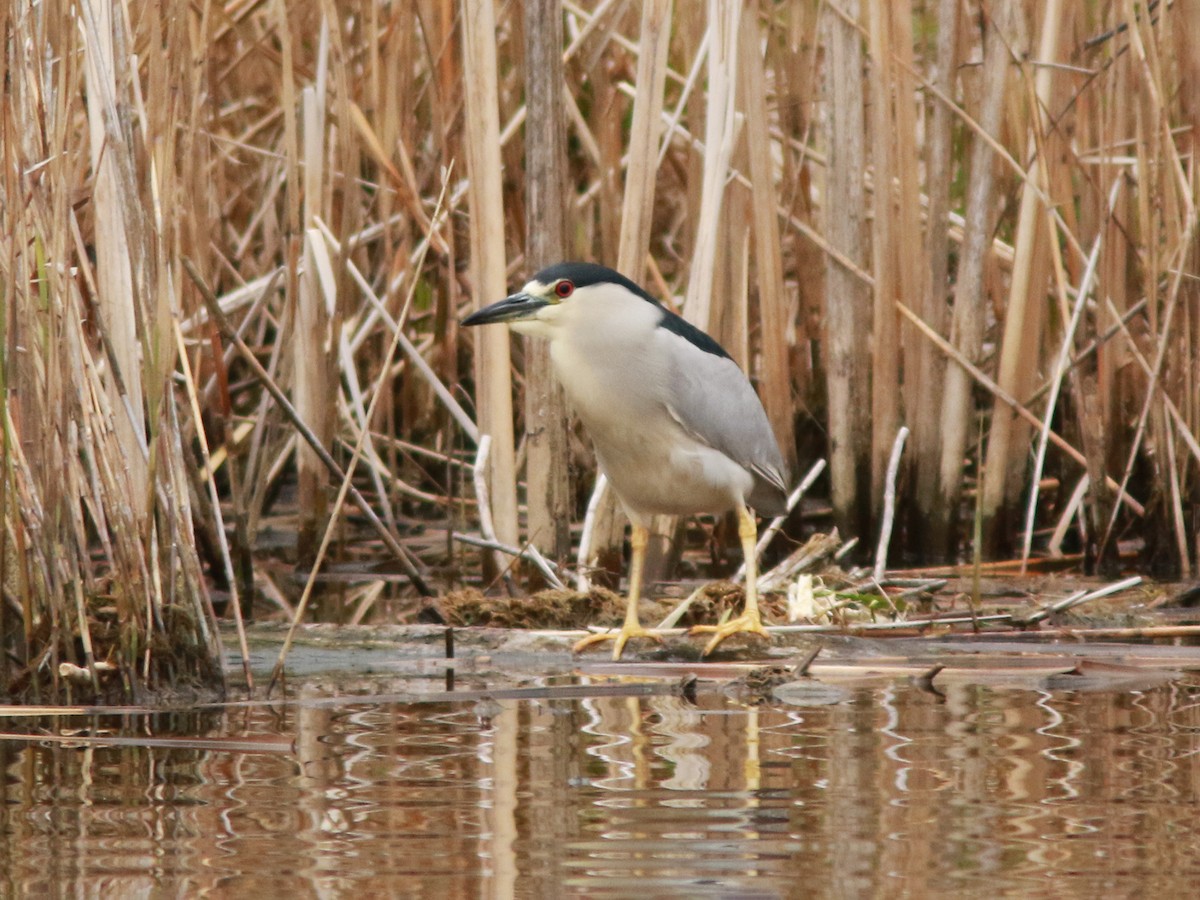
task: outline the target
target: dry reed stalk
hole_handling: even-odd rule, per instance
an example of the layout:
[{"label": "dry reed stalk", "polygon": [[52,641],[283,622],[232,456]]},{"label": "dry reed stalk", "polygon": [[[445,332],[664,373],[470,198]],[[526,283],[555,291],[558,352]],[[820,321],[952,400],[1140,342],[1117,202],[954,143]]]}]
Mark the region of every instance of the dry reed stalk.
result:
[{"label": "dry reed stalk", "polygon": [[742,15],[738,56],[741,104],[746,118],[744,130],[747,151],[753,224],[755,272],[758,291],[759,331],[761,351],[761,375],[759,389],[768,415],[789,467],[794,467],[796,461],[793,427],[794,409],[788,372],[789,325],[784,290],[782,252],[775,194],[776,179],[772,160],[768,98],[762,48],[763,36],[759,23],[760,3],[752,2],[745,6]]},{"label": "dry reed stalk", "polygon": [[[384,8],[368,3],[366,15],[371,25],[358,47],[367,49],[370,74],[362,101],[370,116],[351,103],[360,134],[372,134],[365,147],[371,158],[382,158],[382,168],[397,192],[380,191],[376,210],[361,204],[359,213],[369,222],[377,217],[385,223],[381,246],[386,248],[388,277],[381,291],[388,300],[412,264],[415,239],[431,232],[411,149],[421,144],[419,67],[412,65],[426,47],[440,47],[439,18],[428,4],[401,4]],[[404,457],[389,444],[381,458],[372,434],[367,434],[365,452],[389,529],[398,534],[395,518],[389,509],[413,497],[405,489],[413,474]],[[457,383],[457,294],[451,289],[438,290],[433,313],[433,329],[443,350],[434,361],[441,381]],[[360,418],[357,427],[415,438],[414,421],[401,412],[406,392],[422,396],[426,389],[407,378],[386,381],[377,423]],[[442,134],[443,167],[449,170],[453,152],[442,120],[451,97],[440,98],[438,79],[431,74],[427,87],[433,97],[428,124],[434,133]],[[377,329],[366,330],[366,321],[377,317],[382,305],[356,315],[347,310],[347,319],[354,318],[360,326],[349,346],[355,354],[370,340],[368,354],[377,353],[381,342]],[[335,241],[330,246],[343,245],[341,270],[353,273],[355,240]],[[451,240],[436,232],[438,252],[449,261],[455,258]],[[347,379],[356,367],[345,360],[341,368]],[[355,78],[347,77],[346,82],[352,92]],[[446,421],[443,433],[452,431]],[[390,490],[377,486],[383,480]]]},{"label": "dry reed stalk", "polygon": [[[863,350],[863,336],[869,333],[871,296],[865,284],[839,264],[827,267],[824,324],[827,348],[825,366],[828,401],[828,423],[831,489],[836,521],[842,534],[853,536],[870,533],[871,422],[869,405],[864,401],[870,394],[869,372]],[[835,152],[826,168],[822,199],[824,235],[829,244],[861,267],[867,244],[863,174],[865,170],[864,100],[861,75],[863,58],[859,32],[852,22],[858,17],[858,4],[854,1],[825,9],[820,28],[826,56],[822,94],[826,106],[825,145]]]},{"label": "dry reed stalk", "polygon": [[[778,39],[768,43],[768,65],[773,74],[774,94],[781,145],[782,172],[778,188],[780,212],[787,227],[803,226],[812,233],[817,214],[810,184],[811,114],[819,76],[818,4],[794,3],[784,7],[774,19],[779,22]],[[797,240],[785,229],[785,281],[790,296],[794,291],[794,301],[788,313],[795,348],[788,361],[798,413],[815,408],[814,380],[821,318],[819,312],[824,299],[824,260],[819,249],[811,241]]]},{"label": "dry reed stalk", "polygon": [[[478,308],[506,295],[504,228],[504,211],[501,183],[495,17],[491,0],[460,0],[463,47],[463,75],[466,116],[465,148],[471,213],[470,232],[473,305]],[[518,544],[515,467],[509,349],[509,337],[505,329],[482,329],[477,340],[476,377],[480,431],[493,437],[489,471],[489,488],[497,540],[510,545]]]},{"label": "dry reed stalk", "polygon": [[[892,62],[893,46],[890,16],[891,0],[869,0],[864,11],[869,39],[868,90],[870,161],[874,184],[872,213],[870,219],[873,283],[870,369],[871,403],[871,498],[884,494],[889,455],[900,421],[900,349],[898,317],[894,303],[899,294],[899,241],[895,224],[897,208],[893,200],[893,181],[899,174],[894,144],[895,128],[891,90],[895,84]],[[920,242],[918,233],[905,237]]]},{"label": "dry reed stalk", "polygon": [[[712,329],[736,363],[752,377],[754,369],[750,343],[750,245],[752,218],[751,209],[751,191],[739,183],[731,182],[726,189],[726,195],[721,218],[721,246],[728,249],[721,256],[723,262],[716,267],[714,293],[723,300],[718,309],[718,322]],[[734,160],[744,164],[747,148],[740,141]]]},{"label": "dry reed stalk", "polygon": [[496,572],[504,572],[505,568],[496,536],[494,527],[487,479],[488,461],[492,443],[490,435],[484,434],[480,440],[472,472],[474,490],[476,495],[477,507],[481,533],[493,550],[491,563]]},{"label": "dry reed stalk", "polygon": [[665,113],[665,128],[658,154],[658,165],[661,166],[671,146],[674,132],[681,127],[680,123],[694,94],[696,88],[704,74],[708,56],[708,41],[709,31],[705,28],[692,55],[692,63],[681,89],[673,110],[669,113]]},{"label": "dry reed stalk", "polygon": [[[1027,145],[1031,161],[1025,173],[1014,243],[1016,254],[1004,317],[1004,333],[1000,348],[997,382],[1007,393],[1020,396],[1027,393],[1043,325],[1043,308],[1037,301],[1044,296],[1048,248],[1047,213],[1043,199],[1050,187],[1044,152],[1046,138],[1051,126],[1048,112],[1052,104],[1055,70],[1049,66],[1040,66],[1034,76],[1029,89]],[[994,404],[983,476],[982,511],[985,535],[990,550],[999,550],[1011,540],[1007,516],[1022,487],[1019,475],[1024,471],[1025,455],[1013,451],[1027,434],[1009,408],[998,401]],[[1060,0],[1048,0],[1042,14],[1037,59],[1048,60],[1057,58],[1064,11]]]},{"label": "dry reed stalk", "polygon": [[[293,396],[298,417],[307,423],[322,447],[332,449],[334,410],[330,400],[334,383],[332,379],[332,312],[336,299],[336,283],[332,277],[332,266],[323,238],[317,229],[309,228],[305,231],[297,296],[294,335],[291,345],[294,380]],[[302,566],[309,567],[329,513],[328,502],[329,477],[318,457],[307,445],[301,444],[297,449],[298,496],[301,513],[297,543],[298,558]]]},{"label": "dry reed stalk", "polygon": [[[335,384],[334,370],[337,339],[333,332],[337,305],[337,285],[326,245],[313,223],[331,212],[325,202],[327,143],[330,139],[327,120],[329,45],[329,16],[322,14],[319,23],[316,79],[300,90],[299,143],[302,245],[298,290],[295,296],[295,331],[291,345],[294,380],[293,396],[298,416],[310,426],[321,446],[328,450],[333,446],[335,408],[329,401]],[[328,494],[330,484],[328,474],[311,448],[302,442],[297,449],[297,473],[300,516],[297,539],[298,564],[304,569],[312,568],[318,544],[329,517]]]},{"label": "dry reed stalk", "polygon": [[[953,559],[959,492],[948,484],[961,485],[968,397],[962,389],[969,384],[959,372],[957,389],[952,396],[947,364],[922,340],[905,354],[914,361],[916,383],[907,396],[912,413],[906,417],[912,430],[911,462],[913,502],[905,514],[912,532],[923,534],[925,559]],[[926,156],[928,201],[925,248],[928,255],[924,285],[913,310],[936,331],[945,335],[948,316],[946,297],[950,287],[948,274],[950,189],[955,169],[952,147],[954,117],[948,103],[933,98],[927,118]],[[952,96],[959,56],[958,41],[960,3],[956,0],[938,0],[935,69],[932,81],[942,97]],[[1003,77],[985,76],[984,84],[992,84],[995,98],[984,127],[994,130],[998,124],[1000,99],[1003,95]],[[952,450],[943,446],[951,437],[941,419],[952,408],[959,410],[957,430],[962,432]],[[987,232],[980,223],[974,251],[981,268]],[[987,218],[990,189],[975,198],[975,209]],[[943,475],[941,464],[946,457],[956,460],[954,472]],[[985,153],[987,188],[992,182],[991,153]],[[964,267],[970,255],[964,246],[959,265]],[[978,338],[967,353],[974,358],[978,350]],[[971,307],[981,325],[978,299]],[[970,290],[981,291],[981,278],[977,277]],[[969,177],[984,177],[974,166]],[[966,276],[957,283],[963,287],[971,282]]]},{"label": "dry reed stalk", "polygon": [[[563,18],[560,0],[536,0],[525,5],[526,128],[525,137],[526,173],[526,267],[530,274],[565,258],[567,177],[563,96]],[[526,371],[525,419],[526,427],[527,532],[531,543],[545,550],[557,563],[566,559],[570,552],[570,500],[567,409],[563,392],[551,370],[548,341],[525,340]]]},{"label": "dry reed stalk", "polygon": [[[1200,45],[1200,5],[1193,0],[1178,5],[1175,32],[1174,58],[1180,73],[1179,97],[1181,120],[1191,124],[1187,134],[1181,136],[1180,155],[1190,159],[1190,188],[1184,195],[1193,199],[1200,196],[1200,167],[1196,163],[1200,155],[1200,58],[1193,49]],[[1182,391],[1178,398],[1186,410],[1186,423],[1175,421],[1181,439],[1194,445],[1200,432],[1200,285],[1193,279],[1182,288],[1189,296],[1189,326],[1181,337],[1181,360],[1190,360],[1181,374]],[[1193,544],[1190,550],[1193,559],[1192,576],[1200,569],[1200,527],[1193,524],[1191,529]],[[1190,272],[1200,271],[1200,249],[1194,242],[1183,260],[1183,266]],[[1181,478],[1193,493],[1200,478],[1200,471],[1181,469]]]},{"label": "dry reed stalk", "polygon": [[[294,58],[293,35],[285,2],[276,0],[270,11],[279,53],[279,110],[283,124],[280,166],[283,183],[283,210],[277,213],[268,212],[273,207],[261,206],[264,216],[270,215],[278,236],[273,235],[268,247],[284,254],[284,311],[281,329],[285,335],[295,329],[299,304],[302,244],[304,229],[301,205],[303,197],[303,177],[300,169],[301,147],[301,127],[299,116],[302,111],[296,89],[298,79]],[[309,533],[306,549],[310,556],[317,532],[315,525]],[[293,353],[289,361],[294,369],[295,357]],[[281,344],[290,349],[292,345],[289,340]]]},{"label": "dry reed stalk", "polygon": [[[920,307],[934,306],[934,319],[941,328],[945,318],[944,285],[936,300],[928,291],[924,267],[930,239],[941,233],[944,247],[945,217],[935,226],[930,215],[928,229],[923,228],[920,138],[917,121],[918,94],[915,73],[913,26],[914,9],[910,0],[887,5],[889,54],[886,61],[891,87],[890,115],[895,182],[893,244],[894,279],[898,296],[912,298]],[[933,357],[925,342],[916,342],[893,309],[890,324],[896,331],[895,339],[901,344],[900,361],[904,375],[900,414],[911,429],[921,423],[926,431],[922,464],[936,468],[934,423],[940,392],[929,384],[935,374],[928,369]],[[900,488],[902,512],[918,508],[916,478],[908,476],[918,468],[914,448],[909,451]],[[926,531],[924,527],[902,534],[919,535],[918,552],[923,552]],[[954,27],[953,15],[946,27]]]},{"label": "dry reed stalk", "polygon": [[[1099,279],[1113,305],[1106,304],[1098,317],[1097,328],[1103,328],[1109,323],[1115,326],[1131,302],[1129,292],[1131,285],[1125,274],[1136,258],[1136,249],[1125,236],[1123,223],[1129,220],[1132,205],[1137,202],[1137,192],[1127,192],[1118,199],[1118,205],[1103,225],[1104,233]],[[1122,425],[1125,413],[1122,400],[1123,372],[1129,356],[1120,345],[1100,349],[1097,354],[1096,373],[1101,435],[1105,435],[1103,464],[1106,469],[1116,447],[1125,444]],[[1095,172],[1096,180],[1108,184],[1124,167],[1114,158],[1117,142],[1127,131],[1132,110],[1127,103],[1104,104],[1092,102],[1097,108],[1085,121],[1093,123],[1094,145],[1105,149]],[[1097,92],[1102,96],[1123,96],[1127,90],[1128,66],[1107,66]],[[1092,504],[1100,520],[1107,520],[1108,506],[1103,500]],[[1111,317],[1110,309],[1116,311],[1116,320]],[[1090,526],[1096,527],[1099,521],[1091,521]]]},{"label": "dry reed stalk", "polygon": [[727,176],[739,130],[736,119],[736,74],[740,17],[737,4],[710,0],[708,7],[708,59],[705,128],[705,148],[700,198],[686,296],[683,309],[686,317],[703,329],[711,329],[716,319],[713,303],[716,266],[726,256],[719,251],[721,230],[719,226]]},{"label": "dry reed stalk", "polygon": [[[615,62],[609,64],[617,71],[610,70],[598,57],[593,60],[591,72],[595,93],[594,108],[586,129],[579,130],[591,136],[594,143],[598,170],[596,188],[593,194],[593,205],[596,224],[595,242],[600,260],[611,260],[615,254],[619,255],[619,245],[621,224],[618,218],[621,201],[621,173],[624,144],[622,122],[624,118],[625,102],[616,83],[619,71]],[[612,33],[606,29],[603,34]]]},{"label": "dry reed stalk", "polygon": [[118,83],[128,80],[127,34],[119,10],[114,10],[110,0],[89,0],[80,8],[84,40],[91,164],[95,172],[93,205],[95,218],[95,274],[99,312],[98,323],[111,354],[112,378],[106,379],[113,406],[129,408],[131,415],[118,415],[114,425],[127,454],[135,517],[141,522],[146,512],[139,506],[147,494],[147,437],[142,417],[143,395],[135,305],[144,301],[147,285],[142,272],[137,273],[136,290],[131,233],[139,224],[137,211],[131,207],[136,197],[132,152],[122,128],[117,108]]},{"label": "dry reed stalk", "polygon": [[[1179,567],[1185,578],[1190,576],[1195,569],[1187,539],[1187,528],[1184,515],[1179,472],[1177,460],[1176,441],[1169,417],[1164,414],[1163,419],[1166,433],[1167,467],[1167,475],[1169,483],[1169,497],[1170,519],[1176,544],[1175,552],[1179,561]],[[1163,407],[1165,413],[1166,402]]]}]

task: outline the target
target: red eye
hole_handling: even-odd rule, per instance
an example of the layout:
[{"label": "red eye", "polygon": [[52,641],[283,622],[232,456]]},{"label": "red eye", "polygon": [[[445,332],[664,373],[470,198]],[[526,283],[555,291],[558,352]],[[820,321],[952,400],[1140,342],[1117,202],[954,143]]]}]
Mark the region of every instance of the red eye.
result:
[{"label": "red eye", "polygon": [[556,294],[559,298],[565,299],[573,293],[574,287],[573,283],[569,280],[564,279],[557,282],[554,289]]}]

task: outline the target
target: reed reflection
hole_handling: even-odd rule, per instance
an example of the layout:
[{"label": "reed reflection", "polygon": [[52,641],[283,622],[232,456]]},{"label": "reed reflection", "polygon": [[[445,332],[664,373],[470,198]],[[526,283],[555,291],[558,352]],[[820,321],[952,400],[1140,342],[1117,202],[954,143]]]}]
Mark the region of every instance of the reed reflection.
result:
[{"label": "reed reflection", "polygon": [[[743,705],[716,691],[700,692],[695,702],[673,695],[413,703],[356,702],[315,707],[258,708],[179,724],[187,736],[172,738],[171,723],[139,721],[43,724],[40,740],[0,741],[4,776],[0,850],[6,862],[0,894],[84,892],[99,881],[119,893],[245,891],[424,896],[702,891],[787,895],[801,876],[807,893],[967,892],[1005,889],[1035,894],[1051,882],[1118,887],[1136,882],[1170,892],[1197,876],[1200,715],[1195,685],[1179,681],[1154,690],[1122,693],[1005,690],[949,683],[941,696],[892,681],[830,695],[819,705]],[[116,747],[92,743],[104,735],[131,742]]]}]

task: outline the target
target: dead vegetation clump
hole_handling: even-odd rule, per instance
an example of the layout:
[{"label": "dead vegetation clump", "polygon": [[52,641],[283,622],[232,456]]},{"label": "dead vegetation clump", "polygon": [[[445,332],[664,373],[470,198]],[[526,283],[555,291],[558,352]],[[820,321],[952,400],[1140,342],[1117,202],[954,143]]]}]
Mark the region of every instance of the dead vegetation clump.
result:
[{"label": "dead vegetation clump", "polygon": [[585,593],[560,589],[544,590],[530,596],[517,597],[489,596],[475,588],[466,588],[440,597],[421,612],[421,620],[458,627],[475,626],[545,630],[579,630],[591,625],[619,625],[624,614],[624,601],[618,594],[602,588],[593,588]]}]

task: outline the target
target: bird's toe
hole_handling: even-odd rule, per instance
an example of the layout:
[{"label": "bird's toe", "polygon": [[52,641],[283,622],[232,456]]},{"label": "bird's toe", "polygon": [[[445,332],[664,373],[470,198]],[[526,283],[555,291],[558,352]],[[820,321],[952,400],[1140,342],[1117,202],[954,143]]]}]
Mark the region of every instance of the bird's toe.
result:
[{"label": "bird's toe", "polygon": [[689,633],[693,635],[700,634],[712,634],[711,638],[705,646],[702,655],[707,656],[722,642],[727,638],[735,634],[753,634],[768,640],[769,636],[759,616],[745,614],[719,625],[698,625],[693,627]]},{"label": "bird's toe", "polygon": [[655,631],[639,626],[623,626],[619,631],[598,633],[590,635],[576,642],[572,652],[579,653],[594,644],[610,640],[614,641],[613,661],[619,659],[627,642],[634,638],[649,638],[659,643],[663,643],[663,637]]}]

